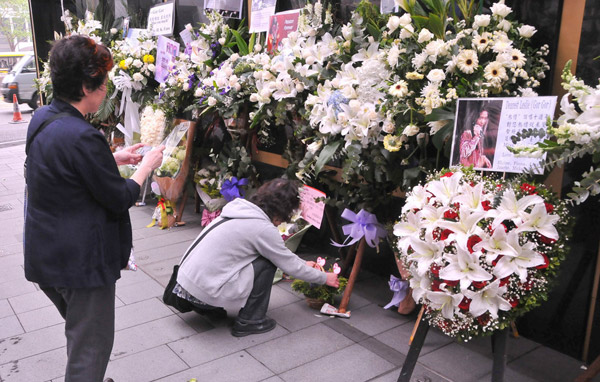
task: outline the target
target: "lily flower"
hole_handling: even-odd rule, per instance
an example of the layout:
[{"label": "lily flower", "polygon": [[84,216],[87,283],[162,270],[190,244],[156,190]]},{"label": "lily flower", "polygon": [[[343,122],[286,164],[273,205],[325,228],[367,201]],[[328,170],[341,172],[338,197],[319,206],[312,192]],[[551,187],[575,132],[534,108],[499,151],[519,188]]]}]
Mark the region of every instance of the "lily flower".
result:
[{"label": "lily flower", "polygon": [[438,201],[447,206],[449,204],[453,201],[452,198],[458,194],[458,189],[460,185],[460,180],[464,174],[460,172],[455,172],[452,176],[448,177],[444,177],[436,181],[432,181],[428,186],[428,190],[433,194]]},{"label": "lily flower", "polygon": [[511,309],[511,304],[501,296],[507,291],[506,286],[499,287],[500,280],[498,279],[478,291],[465,290],[465,296],[472,300],[469,307],[469,311],[474,317],[478,317],[488,311],[494,319],[498,318],[498,310],[507,311]]},{"label": "lily flower", "polygon": [[521,218],[526,214],[525,210],[530,206],[534,204],[540,204],[544,205],[544,201],[539,195],[527,195],[517,200],[516,196],[513,189],[507,189],[503,195],[500,204],[496,210],[490,210],[495,215],[492,224],[492,229],[496,229],[504,220],[511,220],[516,223],[520,223],[519,220]]},{"label": "lily flower", "polygon": [[521,282],[525,282],[527,279],[527,269],[532,268],[545,263],[544,257],[535,250],[536,247],[534,243],[529,242],[523,246],[517,248],[517,256],[504,256],[498,261],[494,269],[494,275],[499,279],[512,275],[514,273],[518,274]]},{"label": "lily flower", "polygon": [[409,260],[416,261],[417,263],[417,274],[424,275],[428,271],[432,263],[440,259],[442,256],[444,248],[444,244],[439,242],[424,242],[417,238],[411,237],[410,240],[410,245],[414,251],[413,253],[409,255]]},{"label": "lily flower", "polygon": [[474,210],[484,210],[481,203],[483,199],[483,191],[484,183],[478,183],[473,187],[467,184],[463,186],[462,193],[453,200]]},{"label": "lily flower", "polygon": [[516,256],[519,245],[518,238],[518,233],[514,229],[507,234],[503,227],[498,227],[493,232],[491,236],[484,236],[484,240],[474,245],[473,249],[476,251],[484,250],[487,252],[486,257],[487,262],[490,264],[500,255],[507,256]]},{"label": "lily flower", "polygon": [[531,213],[525,215],[522,224],[518,226],[517,230],[518,232],[527,231],[536,231],[550,239],[557,240],[559,237],[558,231],[556,230],[555,225],[559,218],[557,215],[552,215],[547,213],[546,208],[544,204],[538,204],[532,209]]},{"label": "lily flower", "polygon": [[485,217],[486,213],[485,211],[476,211],[472,212],[467,206],[461,206],[459,210],[459,217],[458,221],[439,220],[438,226],[442,228],[449,229],[454,232],[457,242],[466,247],[467,242],[469,237],[472,235],[481,233],[482,229],[477,225],[479,221]]},{"label": "lily flower", "polygon": [[413,188],[409,195],[406,199],[404,206],[402,208],[402,214],[409,210],[416,209],[421,209],[427,203],[427,199],[430,195],[423,186],[419,185]]},{"label": "lily flower", "polygon": [[434,309],[441,309],[442,314],[445,318],[450,319],[454,318],[454,313],[456,306],[457,308],[464,296],[462,293],[453,294],[449,294],[445,292],[428,292],[427,297],[429,301],[429,305]]},{"label": "lily flower", "polygon": [[483,269],[479,264],[479,257],[477,252],[471,253],[465,248],[457,244],[456,249],[457,252],[455,256],[445,256],[449,263],[447,266],[441,269],[439,275],[441,279],[454,281],[458,280],[460,283],[461,290],[464,290],[470,286],[472,281],[484,281],[491,280],[493,276]]}]

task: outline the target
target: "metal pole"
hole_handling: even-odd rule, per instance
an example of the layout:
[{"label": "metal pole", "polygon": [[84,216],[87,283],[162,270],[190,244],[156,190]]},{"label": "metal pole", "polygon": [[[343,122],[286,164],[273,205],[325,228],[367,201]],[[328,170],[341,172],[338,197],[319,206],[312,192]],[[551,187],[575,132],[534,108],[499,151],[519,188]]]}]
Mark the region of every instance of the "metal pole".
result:
[{"label": "metal pole", "polygon": [[401,373],[397,381],[398,382],[410,382],[414,368],[416,364],[430,326],[423,314],[419,322],[411,344],[406,358],[402,368]]},{"label": "metal pole", "polygon": [[508,328],[494,332],[492,336],[493,363],[492,374],[492,382],[503,382],[507,358],[506,352],[508,335]]}]

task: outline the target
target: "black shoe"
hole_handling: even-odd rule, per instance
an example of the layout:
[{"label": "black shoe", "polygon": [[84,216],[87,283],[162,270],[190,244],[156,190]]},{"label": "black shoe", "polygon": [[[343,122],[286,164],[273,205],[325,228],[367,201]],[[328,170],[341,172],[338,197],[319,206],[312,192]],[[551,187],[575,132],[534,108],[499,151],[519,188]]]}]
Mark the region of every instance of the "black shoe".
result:
[{"label": "black shoe", "polygon": [[219,320],[223,319],[227,317],[227,311],[223,308],[218,307],[220,308],[203,309],[196,306],[194,306],[192,310],[199,314],[207,317],[214,320]]},{"label": "black shoe", "polygon": [[269,332],[276,327],[276,321],[268,317],[264,319],[259,321],[252,321],[236,318],[232,330],[232,335],[238,337]]},{"label": "black shoe", "polygon": [[115,381],[111,378],[107,378],[102,382],[113,382]]}]

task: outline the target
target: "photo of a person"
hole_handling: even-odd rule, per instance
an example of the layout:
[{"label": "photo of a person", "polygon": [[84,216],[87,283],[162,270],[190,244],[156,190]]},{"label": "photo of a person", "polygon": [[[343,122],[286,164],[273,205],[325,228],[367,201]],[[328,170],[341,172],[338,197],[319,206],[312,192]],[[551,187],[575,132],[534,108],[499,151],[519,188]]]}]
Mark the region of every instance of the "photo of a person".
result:
[{"label": "photo of a person", "polygon": [[477,169],[491,169],[493,166],[500,114],[502,107],[502,100],[459,100],[455,126],[451,165],[455,165],[472,166]]},{"label": "photo of a person", "polygon": [[273,15],[275,16],[271,16],[271,25],[269,29],[267,47],[269,52],[272,52],[278,48],[279,39],[278,38],[278,27],[277,16]]}]

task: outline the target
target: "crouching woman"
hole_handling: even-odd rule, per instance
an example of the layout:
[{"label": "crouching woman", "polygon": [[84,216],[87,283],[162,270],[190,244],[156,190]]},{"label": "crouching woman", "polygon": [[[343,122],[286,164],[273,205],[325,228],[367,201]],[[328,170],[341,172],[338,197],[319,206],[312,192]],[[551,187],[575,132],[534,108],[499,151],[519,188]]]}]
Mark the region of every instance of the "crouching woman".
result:
[{"label": "crouching woman", "polygon": [[[225,313],[222,308],[241,308],[232,328],[232,334],[237,337],[267,332],[275,328],[276,321],[266,316],[275,272],[278,267],[291,276],[310,282],[338,287],[339,283],[337,276],[333,273],[324,273],[312,267],[313,263],[304,261],[286,248],[277,228],[281,222],[289,221],[293,211],[299,207],[298,185],[293,181],[282,179],[274,179],[261,186],[249,200],[236,199],[225,206],[221,215],[205,228],[207,232],[192,250],[180,267],[175,290],[194,305],[196,311],[200,313],[215,312]],[[208,232],[211,227],[225,219],[226,220]]]}]

